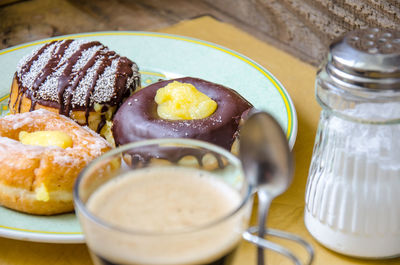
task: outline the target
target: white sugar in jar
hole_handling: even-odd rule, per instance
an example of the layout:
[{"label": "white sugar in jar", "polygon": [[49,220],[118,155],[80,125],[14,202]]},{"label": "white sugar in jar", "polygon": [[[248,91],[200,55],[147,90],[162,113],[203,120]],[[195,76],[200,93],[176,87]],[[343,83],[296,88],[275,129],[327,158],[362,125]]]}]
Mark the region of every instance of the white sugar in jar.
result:
[{"label": "white sugar in jar", "polygon": [[382,31],[378,29],[367,29],[349,33],[331,45],[327,63],[319,71],[316,82],[316,96],[319,103],[323,107],[311,162],[306,190],[305,225],[314,238],[327,247],[342,254],[367,258],[387,258],[400,256],[400,32]]}]

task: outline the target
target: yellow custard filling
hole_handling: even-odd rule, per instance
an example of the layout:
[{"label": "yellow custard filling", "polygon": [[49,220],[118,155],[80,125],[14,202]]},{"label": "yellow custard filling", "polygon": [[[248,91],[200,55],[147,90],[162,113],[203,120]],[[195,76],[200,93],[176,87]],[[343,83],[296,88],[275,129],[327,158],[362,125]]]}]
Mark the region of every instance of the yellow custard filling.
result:
[{"label": "yellow custard filling", "polygon": [[73,142],[71,137],[67,134],[61,131],[38,131],[30,133],[29,133],[25,131],[21,131],[19,134],[19,141],[23,144],[29,145],[46,146],[57,146],[65,149],[66,148],[71,147],[73,146]]},{"label": "yellow custard filling", "polygon": [[47,190],[46,186],[42,183],[35,191],[36,195],[36,200],[43,201],[49,201],[50,198],[49,193]]},{"label": "yellow custard filling", "polygon": [[205,118],[211,115],[217,109],[217,103],[206,95],[199,91],[191,84],[175,81],[170,83],[166,86],[159,89],[158,90],[155,97],[155,101],[158,105],[157,108],[157,112],[160,117],[164,119],[175,120],[188,120]]}]

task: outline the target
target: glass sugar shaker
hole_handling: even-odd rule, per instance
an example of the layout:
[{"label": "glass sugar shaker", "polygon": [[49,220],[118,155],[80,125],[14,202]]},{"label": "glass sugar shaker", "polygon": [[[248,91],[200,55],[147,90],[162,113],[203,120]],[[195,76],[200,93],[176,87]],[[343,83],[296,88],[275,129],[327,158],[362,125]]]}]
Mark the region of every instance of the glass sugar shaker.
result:
[{"label": "glass sugar shaker", "polygon": [[400,256],[400,32],[373,28],[350,32],[335,41],[331,45],[327,60],[319,70],[316,81],[316,98],[322,108],[308,179],[306,191],[305,223],[308,230],[316,240],[328,248],[343,254],[367,258],[386,258]]}]

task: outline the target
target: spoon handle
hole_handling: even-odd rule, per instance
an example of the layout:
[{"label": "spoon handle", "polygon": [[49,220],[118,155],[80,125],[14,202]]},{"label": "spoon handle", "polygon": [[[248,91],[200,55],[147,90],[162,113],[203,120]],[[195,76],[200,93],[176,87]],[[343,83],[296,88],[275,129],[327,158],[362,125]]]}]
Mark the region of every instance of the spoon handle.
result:
[{"label": "spoon handle", "polygon": [[[264,238],[266,232],[265,229],[265,225],[266,217],[267,217],[270,206],[272,200],[271,199],[265,191],[259,190],[258,193],[258,200],[259,198],[258,207],[258,224],[259,228],[258,231],[258,235],[260,238]],[[264,250],[262,247],[258,247],[257,250],[257,264],[260,265],[265,265],[264,261],[265,259],[264,254]]]}]

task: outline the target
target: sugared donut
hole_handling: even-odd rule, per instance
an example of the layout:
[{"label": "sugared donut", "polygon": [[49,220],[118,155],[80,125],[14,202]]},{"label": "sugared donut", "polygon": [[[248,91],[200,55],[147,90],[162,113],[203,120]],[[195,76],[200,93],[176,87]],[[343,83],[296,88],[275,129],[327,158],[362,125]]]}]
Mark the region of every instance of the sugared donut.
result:
[{"label": "sugared donut", "polygon": [[[33,214],[47,215],[73,211],[72,191],[74,182],[81,170],[92,160],[107,151],[111,148],[107,141],[86,127],[82,127],[67,117],[45,110],[42,109],[21,114],[10,115],[0,119],[0,205],[20,211]],[[67,134],[72,141],[71,146],[64,149],[59,147],[51,146],[37,146],[24,144],[19,141],[21,132],[31,133],[40,131],[57,131]]]},{"label": "sugared donut", "polygon": [[41,108],[68,116],[77,122],[105,135],[105,131],[101,132],[107,121],[111,120],[113,115],[116,110],[129,95],[140,86],[140,76],[137,65],[126,57],[122,57],[110,50],[99,42],[67,39],[69,40],[54,41],[44,45],[22,59],[17,68],[12,85],[9,105],[10,113],[22,113]]},{"label": "sugared donut", "polygon": [[[239,124],[241,117],[244,112],[253,107],[250,103],[233,90],[218,84],[213,83],[197,78],[186,77],[170,80],[157,82],[140,90],[127,99],[114,116],[112,130],[115,141],[117,145],[122,145],[128,143],[146,139],[161,138],[191,138],[206,141],[220,146],[226,149],[230,150],[236,138]],[[217,108],[211,115],[205,118],[185,120],[172,120],[161,118],[157,112],[157,105],[155,98],[158,89],[166,86],[173,81],[192,84],[199,91],[206,95],[217,103]]]}]

